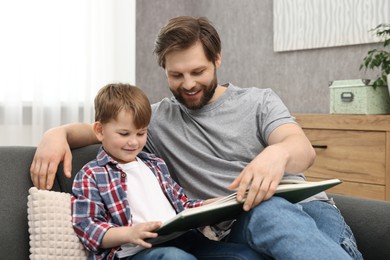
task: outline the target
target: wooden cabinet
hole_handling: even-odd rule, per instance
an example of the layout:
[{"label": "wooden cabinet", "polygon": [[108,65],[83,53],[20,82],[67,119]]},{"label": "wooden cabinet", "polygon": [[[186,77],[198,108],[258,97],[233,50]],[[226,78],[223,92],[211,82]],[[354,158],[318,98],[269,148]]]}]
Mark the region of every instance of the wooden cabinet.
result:
[{"label": "wooden cabinet", "polygon": [[312,167],[305,172],[305,174],[309,180],[319,180],[333,178],[337,178],[343,181],[343,183],[327,191],[328,192],[358,197],[383,200],[390,200],[390,115],[348,115],[314,114],[293,114],[313,145],[317,154],[315,162]]}]

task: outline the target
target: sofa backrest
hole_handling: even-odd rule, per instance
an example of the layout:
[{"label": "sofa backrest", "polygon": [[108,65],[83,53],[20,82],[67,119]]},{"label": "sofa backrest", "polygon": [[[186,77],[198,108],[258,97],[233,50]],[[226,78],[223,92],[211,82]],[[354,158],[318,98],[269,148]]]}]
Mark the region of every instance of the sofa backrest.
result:
[{"label": "sofa backrest", "polygon": [[96,157],[100,145],[93,145],[81,148],[72,150],[72,177],[71,179],[65,178],[63,172],[62,166],[61,164],[57,172],[56,178],[56,182],[58,183],[60,191],[70,193],[72,192],[72,188],[73,178],[82,167],[88,162]]}]

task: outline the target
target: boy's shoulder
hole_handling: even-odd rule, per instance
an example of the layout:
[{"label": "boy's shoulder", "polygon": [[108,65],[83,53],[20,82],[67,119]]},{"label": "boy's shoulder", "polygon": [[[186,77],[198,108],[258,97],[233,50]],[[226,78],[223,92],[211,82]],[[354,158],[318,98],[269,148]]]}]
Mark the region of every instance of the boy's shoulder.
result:
[{"label": "boy's shoulder", "polygon": [[90,174],[106,172],[107,170],[105,165],[101,165],[99,164],[97,159],[93,159],[87,163],[81,168],[80,172],[85,172],[83,173]]},{"label": "boy's shoulder", "polygon": [[161,163],[165,164],[164,160],[158,157],[154,154],[153,153],[149,153],[142,151],[143,152],[139,153],[137,157],[141,159],[142,161],[147,162],[152,162]]},{"label": "boy's shoulder", "polygon": [[85,174],[90,175],[102,173],[106,173],[107,171],[107,165],[109,168],[109,163],[111,160],[110,156],[104,151],[103,147],[100,147],[100,148],[96,156],[93,160],[91,160],[84,165],[79,172],[79,174]]}]

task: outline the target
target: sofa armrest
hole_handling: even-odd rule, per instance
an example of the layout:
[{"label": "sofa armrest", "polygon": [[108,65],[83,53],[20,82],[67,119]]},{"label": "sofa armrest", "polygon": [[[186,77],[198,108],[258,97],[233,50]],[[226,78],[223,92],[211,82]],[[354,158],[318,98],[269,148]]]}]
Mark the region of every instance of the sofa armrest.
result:
[{"label": "sofa armrest", "polygon": [[390,202],[384,201],[374,200],[331,194],[329,194],[329,197],[333,198],[337,206],[340,210],[346,222],[351,228],[356,238],[358,247],[366,260],[373,259],[377,260],[380,259],[390,259]]},{"label": "sofa armrest", "polygon": [[1,146],[0,151],[0,218],[2,222],[0,241],[0,250],[2,255],[7,258],[14,259],[28,259],[29,253],[29,238],[27,216],[27,202],[28,190],[32,185],[29,170],[36,148],[34,147],[23,147],[11,146],[7,147]]},{"label": "sofa armrest", "polygon": [[[0,240],[0,250],[4,256],[13,259],[28,259],[30,254],[29,249],[29,237],[27,215],[27,202],[28,190],[33,186],[29,172],[31,163],[37,147],[13,146],[0,146],[0,208],[0,218],[3,222]],[[99,145],[93,145],[72,150],[73,159],[72,162],[72,178],[68,179],[64,177],[62,165],[59,166],[52,190],[71,193],[71,189],[74,175],[79,171],[84,164],[96,157]]]}]

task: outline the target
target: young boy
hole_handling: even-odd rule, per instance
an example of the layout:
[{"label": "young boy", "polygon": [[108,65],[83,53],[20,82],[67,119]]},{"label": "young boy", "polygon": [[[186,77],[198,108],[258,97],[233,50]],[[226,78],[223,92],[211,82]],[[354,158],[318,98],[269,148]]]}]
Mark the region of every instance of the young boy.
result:
[{"label": "young boy", "polygon": [[163,160],[142,151],[147,139],[147,129],[151,116],[151,107],[148,99],[144,93],[136,87],[126,84],[109,84],[100,90],[95,99],[95,121],[93,128],[97,138],[102,144],[96,158],[84,166],[74,179],[72,204],[73,214],[72,218],[74,229],[84,245],[90,252],[90,259],[200,259],[204,258],[235,259],[256,259],[257,255],[245,246],[237,244],[212,241],[206,238],[196,230],[192,230],[177,238],[153,247],[146,239],[158,237],[153,231],[157,229],[162,223],[186,208],[196,207],[210,202],[216,199],[205,200],[189,200],[183,190],[169,175],[168,169]]}]

